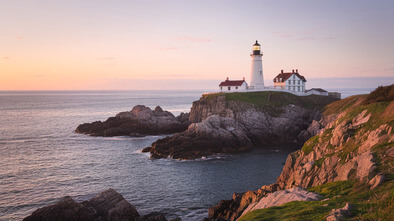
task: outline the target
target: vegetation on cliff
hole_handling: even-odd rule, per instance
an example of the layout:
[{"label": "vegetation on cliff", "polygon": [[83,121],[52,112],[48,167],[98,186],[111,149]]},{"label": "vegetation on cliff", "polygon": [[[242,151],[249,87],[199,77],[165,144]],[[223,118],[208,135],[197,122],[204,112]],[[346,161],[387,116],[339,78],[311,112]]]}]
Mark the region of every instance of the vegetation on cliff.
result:
[{"label": "vegetation on cliff", "polygon": [[294,105],[299,106],[310,109],[320,110],[329,103],[330,103],[338,99],[326,96],[313,95],[307,96],[299,96],[289,93],[284,92],[266,91],[258,91],[260,92],[236,93],[223,93],[207,94],[202,97],[208,99],[214,99],[220,96],[225,96],[227,102],[233,101],[244,102],[255,106],[272,114],[277,114],[282,112],[281,108],[290,105]]},{"label": "vegetation on cliff", "polygon": [[[312,123],[306,132],[313,135],[303,146],[300,150],[290,154],[276,183],[271,185],[277,186],[275,191],[291,188],[297,186],[320,194],[326,198],[320,201],[298,202],[291,202],[280,206],[255,210],[243,215],[240,220],[336,220],[340,218],[348,220],[391,220],[394,215],[394,183],[393,178],[394,138],[393,134],[394,120],[394,103],[393,99],[394,85],[384,87],[380,87],[370,94],[354,96],[328,104],[325,108],[321,119]],[[239,201],[249,203],[239,203],[237,208],[220,208],[223,212],[216,217],[224,218],[231,213],[231,220],[235,220],[247,205],[261,200],[267,194],[260,194],[265,187],[261,189],[238,195]]]}]

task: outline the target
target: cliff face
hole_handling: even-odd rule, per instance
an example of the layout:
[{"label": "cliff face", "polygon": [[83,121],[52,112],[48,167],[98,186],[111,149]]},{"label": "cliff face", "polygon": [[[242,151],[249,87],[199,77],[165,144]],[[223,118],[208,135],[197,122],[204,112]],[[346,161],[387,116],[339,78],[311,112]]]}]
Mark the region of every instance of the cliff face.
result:
[{"label": "cliff face", "polygon": [[328,97],[318,96],[298,97],[289,93],[273,92],[251,92],[249,93],[217,94],[205,95],[199,100],[194,102],[188,119],[192,123],[186,131],[160,140],[152,144],[151,156],[154,158],[168,157],[190,159],[196,158],[222,152],[237,152],[245,150],[254,145],[265,146],[263,145],[298,143],[302,143],[305,138],[309,138],[305,132],[302,136],[299,136],[302,131],[307,129],[313,120],[320,120],[320,109],[325,105],[333,101],[333,99]]},{"label": "cliff face", "polygon": [[[316,135],[305,143],[302,149],[289,155],[283,170],[277,181],[281,188],[288,188],[295,185],[302,187],[307,187],[320,185],[329,182],[352,179],[362,180],[369,180],[378,173],[381,172],[378,167],[376,160],[382,158],[384,153],[393,145],[394,138],[392,128],[394,124],[394,102],[376,102],[364,105],[367,96],[355,96],[334,103],[327,106],[324,116],[319,122],[314,122],[313,127],[309,128],[310,133],[316,133]],[[321,128],[315,126],[319,124]]]},{"label": "cliff face", "polygon": [[[210,208],[210,220],[237,220],[248,206],[255,204],[272,192],[292,188],[296,186],[306,188],[318,186],[336,181],[347,181],[351,180],[358,183],[362,191],[376,188],[386,181],[390,181],[393,169],[394,145],[393,127],[394,123],[394,85],[381,89],[385,92],[374,92],[369,95],[362,95],[350,97],[327,105],[320,120],[314,120],[307,130],[300,133],[298,138],[305,138],[309,136],[313,136],[303,145],[302,149],[289,155],[282,171],[275,184],[264,186],[256,191],[250,191],[240,194],[235,194],[231,200],[223,200],[217,205]],[[390,202],[385,194],[376,198],[381,197]],[[376,194],[383,194],[379,190]]]}]

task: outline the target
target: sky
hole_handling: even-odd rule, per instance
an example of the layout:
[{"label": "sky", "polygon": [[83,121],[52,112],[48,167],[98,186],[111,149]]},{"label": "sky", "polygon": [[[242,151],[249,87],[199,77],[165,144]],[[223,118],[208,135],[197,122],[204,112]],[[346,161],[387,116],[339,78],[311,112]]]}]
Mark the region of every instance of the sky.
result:
[{"label": "sky", "polygon": [[163,89],[217,89],[218,84],[226,78],[250,80],[252,46],[257,39],[262,47],[264,80],[266,86],[273,85],[272,79],[282,70],[289,71],[296,68],[308,80],[306,88],[317,87],[328,88],[349,87],[375,87],[394,83],[394,0],[333,0],[329,1],[307,0],[286,0],[264,1],[242,0],[236,1],[226,0],[173,0],[146,0],[142,1],[122,0],[0,0],[0,90],[140,90]]}]

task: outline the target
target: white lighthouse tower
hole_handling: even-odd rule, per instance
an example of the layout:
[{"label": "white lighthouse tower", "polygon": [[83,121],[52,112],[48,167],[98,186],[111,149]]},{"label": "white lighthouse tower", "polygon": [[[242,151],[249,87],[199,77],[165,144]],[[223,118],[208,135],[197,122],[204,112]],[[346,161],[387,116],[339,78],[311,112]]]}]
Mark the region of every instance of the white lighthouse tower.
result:
[{"label": "white lighthouse tower", "polygon": [[251,55],[252,61],[251,69],[250,88],[259,89],[263,89],[264,87],[263,73],[262,64],[262,54],[260,51],[260,44],[259,44],[256,39],[256,42],[253,46],[253,50]]}]

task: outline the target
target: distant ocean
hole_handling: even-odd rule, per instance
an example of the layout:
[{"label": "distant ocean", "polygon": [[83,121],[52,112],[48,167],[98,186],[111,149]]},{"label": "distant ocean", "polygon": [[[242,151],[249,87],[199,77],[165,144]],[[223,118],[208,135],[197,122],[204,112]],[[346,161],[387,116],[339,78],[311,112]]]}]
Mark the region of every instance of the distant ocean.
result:
[{"label": "distant ocean", "polygon": [[[69,195],[78,201],[88,200],[99,192],[108,188],[113,188],[124,196],[142,215],[155,211],[165,213],[168,219],[179,217],[185,220],[201,220],[207,216],[208,208],[223,199],[229,199],[234,192],[241,192],[258,189],[263,185],[273,183],[281,171],[287,155],[297,147],[271,147],[242,154],[213,156],[203,160],[180,161],[170,159],[150,160],[148,154],[144,154],[139,151],[163,136],[149,136],[141,138],[119,137],[101,138],[74,133],[75,128],[81,123],[105,120],[119,112],[131,110],[133,106],[140,104],[153,108],[158,105],[176,115],[189,111],[193,101],[198,99],[204,91],[0,91],[0,220],[19,220],[39,208],[56,202],[64,196]],[[341,92],[342,98],[356,94],[367,93],[373,89],[348,89],[346,90],[329,90]]]}]

